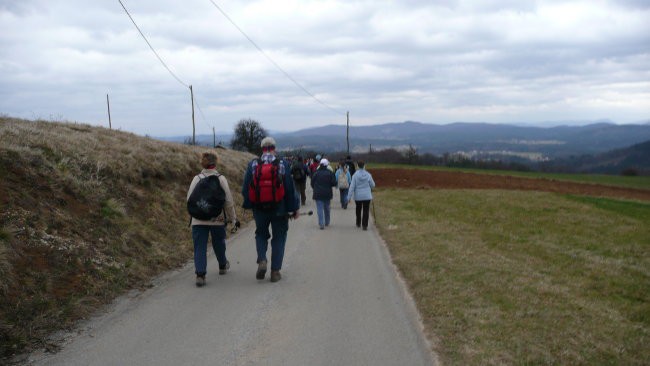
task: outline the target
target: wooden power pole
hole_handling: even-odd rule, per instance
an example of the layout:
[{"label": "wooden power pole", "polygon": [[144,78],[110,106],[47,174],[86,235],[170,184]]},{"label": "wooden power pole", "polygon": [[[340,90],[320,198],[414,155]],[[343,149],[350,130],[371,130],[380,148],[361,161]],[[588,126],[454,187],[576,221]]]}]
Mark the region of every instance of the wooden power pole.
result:
[{"label": "wooden power pole", "polygon": [[106,97],[107,101],[108,114],[109,124],[109,129],[112,129],[112,125],[111,118],[110,109],[109,96],[107,93]]},{"label": "wooden power pole", "polygon": [[192,85],[190,85],[189,88],[191,93],[192,111],[192,118],[193,128],[192,145],[196,145],[195,134],[195,118],[194,107],[193,92]]},{"label": "wooden power pole", "polygon": [[348,110],[346,114],[347,118],[347,129],[346,133],[347,149],[347,153],[348,157],[350,154],[349,137],[349,112]]}]

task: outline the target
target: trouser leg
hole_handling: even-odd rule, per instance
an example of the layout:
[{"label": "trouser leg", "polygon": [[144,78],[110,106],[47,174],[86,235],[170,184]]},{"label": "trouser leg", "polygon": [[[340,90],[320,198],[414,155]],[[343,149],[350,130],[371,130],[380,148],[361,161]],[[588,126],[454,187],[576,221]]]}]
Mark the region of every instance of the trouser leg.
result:
[{"label": "trouser leg", "polygon": [[226,255],[226,237],[225,226],[211,226],[210,231],[212,242],[212,246],[218,262],[221,269],[226,265],[227,260]]},{"label": "trouser leg", "polygon": [[363,210],[362,225],[365,228],[369,227],[368,226],[369,216],[369,212],[370,200],[365,200],[367,201],[362,201]]},{"label": "trouser leg", "polygon": [[268,248],[268,240],[271,236],[269,230],[269,226],[271,222],[269,214],[258,210],[253,210],[253,214],[255,221],[256,225],[255,238],[256,242],[257,258],[257,264],[261,261],[267,261],[266,255]]},{"label": "trouser leg", "polygon": [[361,217],[362,205],[362,201],[356,201],[355,199],[355,204],[356,222],[356,226],[359,227],[361,226]]},{"label": "trouser leg", "polygon": [[271,240],[272,253],[271,258],[271,271],[279,271],[282,267],[288,228],[288,218],[280,216],[275,216],[271,221],[272,232],[273,236]]},{"label": "trouser leg", "polygon": [[304,205],[306,204],[306,180],[301,182],[300,182],[299,186],[300,190],[301,200],[301,204]]},{"label": "trouser leg", "polygon": [[204,276],[206,273],[207,261],[206,254],[207,256],[207,243],[209,231],[209,227],[202,225],[193,225],[192,228],[192,235],[194,247],[194,256],[195,272],[197,275]]},{"label": "trouser leg", "polygon": [[331,200],[325,200],[324,202],[323,200],[324,212],[324,216],[325,226],[329,226],[330,222],[330,208]]},{"label": "trouser leg", "polygon": [[316,200],[317,211],[318,221],[319,226],[322,227],[325,225],[324,208],[324,201],[320,200]]}]

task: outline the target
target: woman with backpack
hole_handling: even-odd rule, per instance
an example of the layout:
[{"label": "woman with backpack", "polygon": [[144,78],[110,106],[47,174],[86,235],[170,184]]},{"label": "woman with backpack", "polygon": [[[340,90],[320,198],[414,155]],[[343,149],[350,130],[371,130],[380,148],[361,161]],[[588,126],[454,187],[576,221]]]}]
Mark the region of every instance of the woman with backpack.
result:
[{"label": "woman with backpack", "polygon": [[352,177],[347,199],[348,203],[354,197],[356,205],[356,226],[359,227],[363,226],[363,230],[367,230],[369,218],[369,210],[370,202],[372,199],[372,195],[371,190],[375,187],[375,183],[370,173],[365,170],[365,163],[362,161],[357,161],[358,169]]},{"label": "woman with backpack", "polygon": [[332,187],[337,185],[335,174],[328,169],[329,161],[323,158],[320,161],[319,167],[314,173],[311,180],[311,186],[313,189],[313,198],[316,202],[317,206],[318,222],[321,230],[330,225],[330,203],[333,196]]},{"label": "woman with backpack", "polygon": [[188,210],[192,216],[191,221],[192,235],[194,247],[194,259],[196,278],[196,287],[204,287],[207,268],[207,246],[208,236],[211,237],[212,246],[218,262],[220,275],[226,274],[230,266],[229,262],[226,257],[225,227],[227,223],[235,223],[235,227],[239,226],[234,207],[234,201],[225,177],[216,170],[218,158],[214,152],[204,152],[201,158],[202,172],[193,178],[187,194]]},{"label": "woman with backpack", "polygon": [[347,164],[343,161],[341,161],[335,174],[336,179],[338,188],[340,192],[340,202],[343,209],[347,209],[347,196],[351,180],[351,176]]}]

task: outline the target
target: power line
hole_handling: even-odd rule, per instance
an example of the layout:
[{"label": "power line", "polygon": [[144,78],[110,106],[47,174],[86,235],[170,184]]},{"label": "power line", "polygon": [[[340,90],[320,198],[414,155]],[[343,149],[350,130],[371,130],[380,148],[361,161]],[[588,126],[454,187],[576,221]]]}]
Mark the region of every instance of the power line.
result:
[{"label": "power line", "polygon": [[[175,75],[155,50],[134,20],[124,5],[121,0],[118,0],[121,5],[128,16],[138,31],[149,47],[161,63],[174,78],[182,85],[187,88],[190,88],[190,86],[182,81],[179,77]],[[205,125],[211,130],[214,126],[209,126],[201,108],[200,107],[195,97],[194,101],[199,110],[201,116]]]},{"label": "power line", "polygon": [[171,70],[162,59],[147,39],[136,23],[124,5],[121,0],[118,0],[121,5],[128,16],[140,34],[147,44],[151,50],[153,52],[160,62],[175,79],[181,84],[187,88],[190,86],[185,83],[177,76]]},{"label": "power line", "polygon": [[281,72],[298,87],[304,92],[325,107],[336,113],[342,115],[346,114],[335,109],[322,101],[310,92],[298,82],[275,62],[272,58],[261,49],[240,27],[212,0],[209,0],[219,11],[251,44],[261,53]]}]

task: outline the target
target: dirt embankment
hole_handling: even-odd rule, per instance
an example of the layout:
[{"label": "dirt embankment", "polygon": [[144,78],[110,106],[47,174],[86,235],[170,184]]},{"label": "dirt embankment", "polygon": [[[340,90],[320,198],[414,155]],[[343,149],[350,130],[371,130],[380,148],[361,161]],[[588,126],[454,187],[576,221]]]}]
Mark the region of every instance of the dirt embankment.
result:
[{"label": "dirt embankment", "polygon": [[558,193],[606,197],[612,197],[650,201],[650,190],[616,187],[585,183],[577,183],[538,178],[539,179],[471,173],[434,171],[409,169],[376,169],[371,172],[375,181],[379,187],[409,188],[426,189],[430,188],[447,189],[491,189],[524,190],[554,192]]}]

